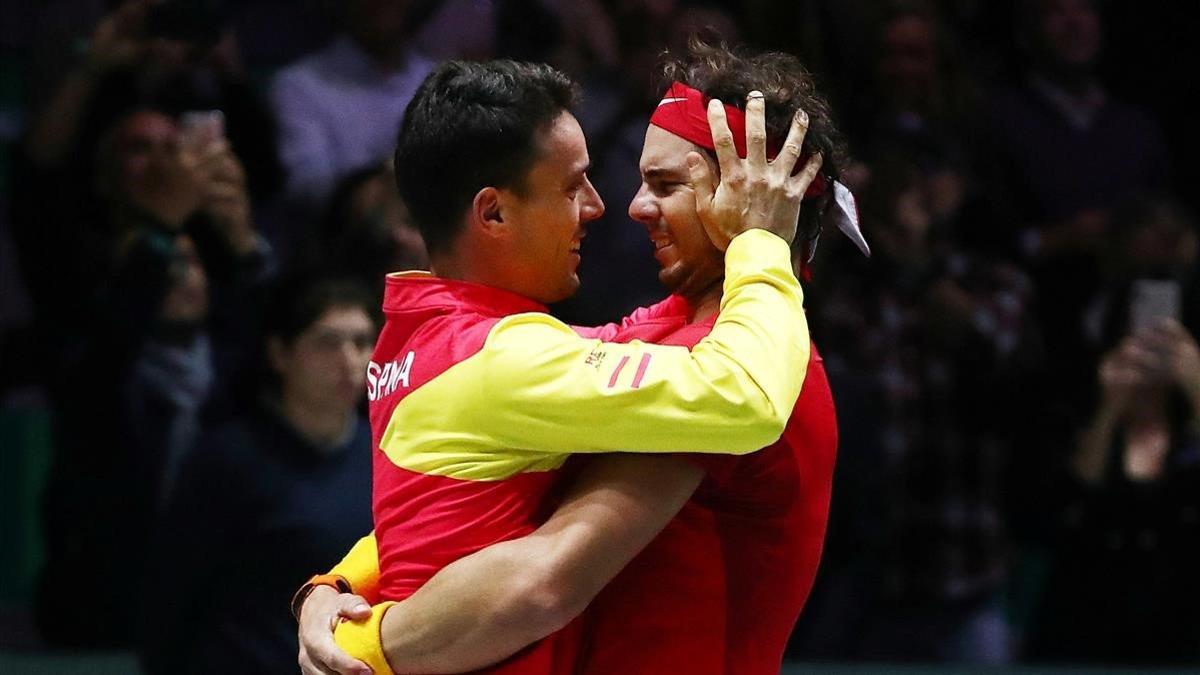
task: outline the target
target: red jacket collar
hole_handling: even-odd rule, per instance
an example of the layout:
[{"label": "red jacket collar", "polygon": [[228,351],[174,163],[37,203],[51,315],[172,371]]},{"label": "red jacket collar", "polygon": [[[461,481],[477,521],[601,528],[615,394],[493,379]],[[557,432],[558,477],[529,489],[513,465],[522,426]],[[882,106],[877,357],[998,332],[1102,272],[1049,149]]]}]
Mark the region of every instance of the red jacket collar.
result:
[{"label": "red jacket collar", "polygon": [[385,313],[419,310],[442,309],[457,311],[466,310],[493,317],[500,317],[527,312],[548,312],[547,308],[540,303],[510,291],[475,283],[438,277],[426,272],[402,272],[386,275],[383,309]]}]

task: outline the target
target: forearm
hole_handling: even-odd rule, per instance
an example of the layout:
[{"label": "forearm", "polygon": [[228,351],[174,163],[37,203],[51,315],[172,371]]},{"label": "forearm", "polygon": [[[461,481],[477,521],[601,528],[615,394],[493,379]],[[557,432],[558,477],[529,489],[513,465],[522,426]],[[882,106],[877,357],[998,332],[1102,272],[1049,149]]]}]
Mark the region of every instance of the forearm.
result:
[{"label": "forearm", "polygon": [[87,65],[82,65],[69,73],[42,111],[33,117],[25,142],[28,157],[39,167],[50,168],[58,166],[75,142],[84,113],[98,86],[99,72]]},{"label": "forearm", "polygon": [[562,628],[581,612],[600,590],[659,532],[688,499],[703,476],[701,470],[681,458],[614,455],[594,460],[555,514],[535,532],[523,538],[494,545],[445,567],[409,599],[386,610],[380,636],[389,665],[398,673],[448,673],[476,669],[503,659],[528,645]]},{"label": "forearm", "polygon": [[530,644],[562,628],[587,605],[571,606],[538,580],[536,551],[541,551],[541,542],[532,542],[527,539],[498,544],[447,566],[410,598],[390,608],[382,619],[381,638],[387,660],[396,673],[456,673],[477,669],[504,659]]},{"label": "forearm", "polygon": [[1092,421],[1079,435],[1077,448],[1071,459],[1071,468],[1076,477],[1084,483],[1090,485],[1097,485],[1102,481],[1109,449],[1112,443],[1117,423],[1117,415],[1103,407],[1093,417]]}]

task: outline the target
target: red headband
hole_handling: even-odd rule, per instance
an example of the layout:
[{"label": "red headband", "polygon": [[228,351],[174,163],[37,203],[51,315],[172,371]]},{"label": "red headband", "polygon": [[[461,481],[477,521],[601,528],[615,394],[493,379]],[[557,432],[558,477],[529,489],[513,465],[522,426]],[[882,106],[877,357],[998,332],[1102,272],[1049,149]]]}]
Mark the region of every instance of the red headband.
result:
[{"label": "red headband", "polygon": [[[679,82],[674,82],[667,90],[650,119],[651,124],[702,147],[716,151],[707,116],[707,105],[710,99],[698,90]],[[729,104],[724,104],[728,126],[732,133],[738,157],[745,159],[747,153],[746,146],[745,112]],[[826,189],[826,177],[818,172],[806,192],[805,198],[820,196]],[[767,152],[768,161],[774,159],[782,147],[783,139],[768,139]],[[799,166],[807,159],[806,155],[800,158]]]}]

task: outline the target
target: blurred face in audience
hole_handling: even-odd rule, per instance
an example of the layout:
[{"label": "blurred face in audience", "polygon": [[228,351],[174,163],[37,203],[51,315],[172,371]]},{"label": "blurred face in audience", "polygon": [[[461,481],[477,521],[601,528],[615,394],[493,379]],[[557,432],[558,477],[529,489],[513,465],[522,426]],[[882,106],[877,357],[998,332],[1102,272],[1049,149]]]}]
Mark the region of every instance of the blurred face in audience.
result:
[{"label": "blurred face in audience", "polygon": [[408,0],[351,0],[346,7],[346,31],[365,51],[374,56],[388,55],[401,49],[407,41],[405,37],[410,28],[409,21],[410,7],[413,3]]},{"label": "blurred face in audience", "polygon": [[1042,0],[1036,27],[1043,56],[1051,67],[1066,72],[1084,71],[1090,69],[1098,55],[1101,43],[1101,31],[1099,18],[1091,0]]},{"label": "blurred face in audience", "polygon": [[179,129],[173,118],[160,112],[149,110],[141,110],[128,115],[109,132],[102,143],[97,180],[101,195],[120,200],[137,201],[136,197],[157,190],[161,181],[159,159],[174,147],[177,141]]},{"label": "blurred face in audience", "polygon": [[875,163],[870,170],[870,179],[861,193],[861,206],[865,218],[876,225],[873,231],[873,244],[879,259],[902,268],[921,268],[927,253],[935,218],[933,192],[934,180],[929,179],[906,157],[888,156]]},{"label": "blurred face in audience", "polygon": [[377,335],[374,323],[363,308],[356,306],[335,306],[328,309],[289,345],[277,337],[269,339],[269,348],[272,364],[281,379],[283,398],[301,402],[304,407],[328,410],[347,410],[357,405],[365,391],[365,372]]},{"label": "blurred face in audience", "polygon": [[[686,161],[687,153],[701,150],[692,143],[651,124],[648,129],[639,165],[642,181],[641,186],[629,206],[629,217],[644,225],[655,248],[655,257],[660,266],[659,280],[671,292],[692,299],[720,284],[724,273],[723,255],[710,241],[697,214]],[[714,174],[717,170],[715,163],[709,160]]]},{"label": "blurred face in audience", "polygon": [[914,105],[931,95],[937,76],[937,57],[936,38],[933,25],[925,18],[917,15],[905,15],[897,18],[887,24],[883,31],[880,58],[877,63],[878,81],[895,105]]},{"label": "blurred face in audience", "polygon": [[350,205],[352,222],[350,228],[364,240],[375,243],[378,249],[390,252],[386,271],[427,269],[429,264],[428,255],[419,231],[412,225],[406,208],[395,187],[394,175],[390,170],[363,183],[352,196]]}]

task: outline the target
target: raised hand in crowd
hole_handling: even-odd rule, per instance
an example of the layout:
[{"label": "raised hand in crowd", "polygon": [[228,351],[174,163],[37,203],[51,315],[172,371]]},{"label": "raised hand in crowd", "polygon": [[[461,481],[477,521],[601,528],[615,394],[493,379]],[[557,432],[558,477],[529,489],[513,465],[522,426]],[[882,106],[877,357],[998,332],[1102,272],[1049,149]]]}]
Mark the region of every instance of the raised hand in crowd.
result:
[{"label": "raised hand in crowd", "polygon": [[84,117],[103,79],[113,71],[139,61],[147,51],[144,33],[145,18],[151,4],[150,0],[127,0],[99,22],[92,34],[84,57],[56,88],[39,114],[33,116],[25,141],[26,152],[36,165],[43,167],[54,167],[63,162],[75,141]]},{"label": "raised hand in crowd", "polygon": [[1071,464],[1076,477],[1085,483],[1094,485],[1102,482],[1108,461],[1109,452],[1118,430],[1124,423],[1139,396],[1143,395],[1153,386],[1157,364],[1153,353],[1148,350],[1136,336],[1130,336],[1102,359],[1098,371],[1100,394],[1099,404],[1088,426],[1082,430]]},{"label": "raised hand in crowd", "polygon": [[[1156,475],[1169,445],[1170,435],[1164,391],[1177,387],[1189,397],[1193,419],[1200,419],[1200,351],[1195,340],[1179,322],[1173,319],[1163,319],[1159,323],[1134,333],[1103,358],[1098,370],[1100,400],[1090,424],[1083,430],[1073,464],[1076,475],[1087,483],[1098,483],[1103,478],[1109,452],[1121,428],[1137,427],[1127,433],[1126,471],[1133,477]],[[1141,470],[1145,466],[1154,466],[1154,471]],[[1153,461],[1147,461],[1147,455],[1153,455]]]},{"label": "raised hand in crowd", "polygon": [[116,203],[125,202],[162,225],[172,229],[179,229],[194,215],[203,203],[206,174],[200,158],[199,142],[177,132],[174,123],[168,116],[156,111],[138,111],[119,123],[108,142],[112,147],[114,166],[99,180],[115,182],[112,197]]},{"label": "raised hand in crowd", "polygon": [[194,131],[184,130],[184,145],[191,146],[203,177],[201,208],[214,220],[229,247],[235,254],[244,255],[253,250],[258,240],[252,220],[250,200],[246,183],[246,173],[241,162],[233,152],[229,142],[219,128],[201,126]]},{"label": "raised hand in crowd", "polygon": [[1101,391],[1100,407],[1101,413],[1113,417],[1115,422],[1127,413],[1131,404],[1137,397],[1140,391],[1152,384],[1156,378],[1156,372],[1159,367],[1155,356],[1138,337],[1132,336],[1125,339],[1120,345],[1102,359],[1098,372]]},{"label": "raised hand in crowd", "polygon": [[1155,354],[1163,377],[1168,383],[1179,387],[1189,397],[1198,418],[1200,415],[1200,350],[1195,339],[1184,326],[1174,319],[1164,319],[1145,332],[1142,341],[1148,350]]},{"label": "raised hand in crowd", "polygon": [[123,3],[99,22],[92,34],[85,57],[85,66],[95,73],[105,73],[115,68],[125,66],[135,62],[142,57],[146,49],[144,30],[146,15],[151,4],[150,0],[130,0]]}]

